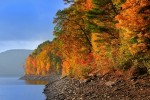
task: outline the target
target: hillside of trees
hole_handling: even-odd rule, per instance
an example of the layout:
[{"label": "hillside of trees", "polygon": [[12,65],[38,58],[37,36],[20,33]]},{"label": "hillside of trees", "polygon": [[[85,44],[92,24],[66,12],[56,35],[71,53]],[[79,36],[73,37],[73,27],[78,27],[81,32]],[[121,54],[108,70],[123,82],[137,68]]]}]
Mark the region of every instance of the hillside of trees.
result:
[{"label": "hillside of trees", "polygon": [[51,41],[47,41],[39,45],[37,49],[26,59],[25,75],[40,75],[44,76],[48,75],[52,72],[56,72],[61,74],[64,76],[68,76],[76,78],[85,78],[92,74],[105,74],[109,72],[124,73],[128,72],[128,75],[148,73],[150,74],[150,0],[64,0],[65,3],[70,3],[69,7],[64,9],[57,12],[53,22],[54,22],[55,26],[53,34],[56,37]]}]

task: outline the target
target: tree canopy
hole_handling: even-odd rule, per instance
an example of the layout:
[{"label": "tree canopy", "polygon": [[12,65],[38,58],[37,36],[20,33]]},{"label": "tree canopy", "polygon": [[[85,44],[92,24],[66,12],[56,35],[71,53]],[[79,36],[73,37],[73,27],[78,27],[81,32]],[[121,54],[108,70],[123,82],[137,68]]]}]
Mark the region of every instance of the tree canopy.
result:
[{"label": "tree canopy", "polygon": [[63,75],[66,75],[71,77],[80,78],[85,78],[89,76],[89,74],[95,74],[99,73],[104,74],[110,71],[123,70],[130,70],[132,67],[137,68],[141,66],[147,68],[147,72],[150,72],[150,37],[150,0],[64,0],[65,3],[72,3],[69,7],[62,10],[58,10],[54,19],[55,28],[54,29],[53,34],[55,37],[53,41],[47,41],[40,45],[38,47],[27,59],[26,64],[26,74],[41,75],[48,75],[52,71],[57,71]]}]

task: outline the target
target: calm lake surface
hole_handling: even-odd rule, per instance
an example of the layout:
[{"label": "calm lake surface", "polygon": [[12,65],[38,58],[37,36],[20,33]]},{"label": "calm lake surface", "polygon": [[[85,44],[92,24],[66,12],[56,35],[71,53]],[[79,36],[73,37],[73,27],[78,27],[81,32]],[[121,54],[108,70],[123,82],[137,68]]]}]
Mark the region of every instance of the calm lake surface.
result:
[{"label": "calm lake surface", "polygon": [[36,81],[29,81],[27,82],[23,80],[17,80],[20,78],[1,78],[0,76],[0,100],[45,100],[46,98],[44,94],[42,93],[45,86],[44,84],[45,84],[44,82]]}]

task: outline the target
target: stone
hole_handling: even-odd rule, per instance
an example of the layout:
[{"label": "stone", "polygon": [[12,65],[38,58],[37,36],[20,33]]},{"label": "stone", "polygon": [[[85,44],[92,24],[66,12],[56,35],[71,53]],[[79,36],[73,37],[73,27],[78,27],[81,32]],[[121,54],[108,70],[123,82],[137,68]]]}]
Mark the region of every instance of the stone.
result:
[{"label": "stone", "polygon": [[109,81],[104,84],[107,86],[112,87],[115,83],[116,82],[110,81]]}]

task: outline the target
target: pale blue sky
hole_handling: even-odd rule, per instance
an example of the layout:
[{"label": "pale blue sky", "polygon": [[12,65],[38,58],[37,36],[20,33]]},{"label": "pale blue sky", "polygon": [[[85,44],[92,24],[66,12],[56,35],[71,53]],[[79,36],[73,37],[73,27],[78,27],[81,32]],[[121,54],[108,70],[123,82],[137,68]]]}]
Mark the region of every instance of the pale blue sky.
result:
[{"label": "pale blue sky", "polygon": [[54,25],[52,23],[54,17],[57,10],[62,9],[68,5],[64,5],[63,0],[1,0],[0,3],[0,52],[11,49],[35,49],[39,43],[40,43],[46,40],[52,40],[53,38],[52,34]]}]

